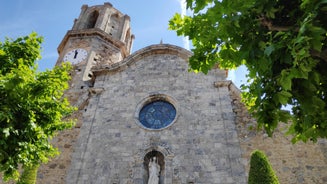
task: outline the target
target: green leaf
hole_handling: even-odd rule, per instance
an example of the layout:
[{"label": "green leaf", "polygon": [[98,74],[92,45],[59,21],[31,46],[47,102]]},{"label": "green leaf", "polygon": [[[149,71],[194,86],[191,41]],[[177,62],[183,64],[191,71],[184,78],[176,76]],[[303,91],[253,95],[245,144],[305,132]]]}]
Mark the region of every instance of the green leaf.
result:
[{"label": "green leaf", "polygon": [[275,49],[273,45],[269,45],[269,46],[265,48],[264,54],[267,56],[270,56],[271,54]]},{"label": "green leaf", "polygon": [[326,35],[326,30],[320,27],[315,26],[311,26],[310,29],[310,31],[312,38],[310,41],[313,49],[317,51],[321,51],[323,44],[324,46],[323,40],[326,38],[325,33]]},{"label": "green leaf", "polygon": [[284,69],[281,73],[281,75],[279,81],[278,81],[281,86],[284,90],[291,90],[292,84],[292,76],[291,76],[289,71],[285,70]]},{"label": "green leaf", "polygon": [[2,131],[5,137],[9,137],[10,133],[10,129],[8,128],[4,128]]},{"label": "green leaf", "polygon": [[288,123],[289,119],[293,118],[292,117],[290,114],[290,112],[285,110],[283,110],[279,111],[279,115],[278,113],[279,119],[280,121],[286,123]]},{"label": "green leaf", "polygon": [[286,105],[287,104],[289,99],[290,99],[291,96],[292,98],[292,94],[286,91],[281,91],[277,93],[276,92],[276,96],[277,98],[279,103],[283,105]]}]

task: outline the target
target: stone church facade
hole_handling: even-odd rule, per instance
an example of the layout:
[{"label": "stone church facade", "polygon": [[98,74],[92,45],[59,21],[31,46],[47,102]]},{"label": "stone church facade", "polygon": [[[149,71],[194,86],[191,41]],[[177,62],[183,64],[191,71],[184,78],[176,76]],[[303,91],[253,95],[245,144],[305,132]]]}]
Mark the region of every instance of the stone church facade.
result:
[{"label": "stone church facade", "polygon": [[289,138],[284,136],[283,127],[279,128],[271,139],[263,133],[250,128],[255,126],[255,121],[247,114],[246,109],[240,101],[239,91],[232,82],[226,80],[227,72],[218,68],[213,69],[207,75],[188,72],[188,59],[193,53],[180,47],[163,43],[152,45],[131,53],[131,49],[134,39],[131,29],[129,16],[121,13],[109,3],[96,6],[83,6],[79,17],[75,20],[72,30],[68,31],[58,48],[59,56],[57,64],[68,61],[73,63],[72,79],[66,95],[72,104],[78,107],[78,111],[74,114],[78,121],[74,129],[62,132],[54,141],[62,154],[47,164],[41,166],[38,175],[38,183],[97,184],[147,184],[151,174],[150,163],[155,157],[159,169],[157,175],[159,184],[247,184],[250,153],[256,149],[263,150],[268,156],[281,183],[327,183],[327,144],[324,139],[315,144],[307,143],[291,144]]}]

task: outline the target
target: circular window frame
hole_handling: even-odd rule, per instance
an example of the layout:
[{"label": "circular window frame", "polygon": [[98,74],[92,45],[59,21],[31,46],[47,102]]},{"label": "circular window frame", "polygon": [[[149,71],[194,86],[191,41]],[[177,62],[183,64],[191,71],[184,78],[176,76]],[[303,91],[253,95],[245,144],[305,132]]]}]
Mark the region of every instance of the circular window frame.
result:
[{"label": "circular window frame", "polygon": [[[134,116],[135,121],[137,125],[144,129],[154,131],[160,131],[164,129],[166,129],[173,125],[177,120],[179,115],[179,108],[176,100],[173,98],[167,95],[163,94],[152,94],[144,99],[137,105],[136,110]],[[176,113],[175,117],[170,124],[164,127],[157,129],[155,129],[149,128],[145,126],[140,122],[139,117],[141,111],[143,107],[154,101],[164,101],[170,103],[175,109]]]}]

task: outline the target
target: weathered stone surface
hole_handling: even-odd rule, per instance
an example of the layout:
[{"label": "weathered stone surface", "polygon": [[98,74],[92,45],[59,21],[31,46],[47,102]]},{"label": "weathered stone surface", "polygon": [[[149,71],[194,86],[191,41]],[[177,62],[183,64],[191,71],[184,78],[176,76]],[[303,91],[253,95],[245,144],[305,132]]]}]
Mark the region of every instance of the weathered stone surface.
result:
[{"label": "weathered stone surface", "polygon": [[[118,73],[109,69],[107,73],[101,72],[95,81],[94,87],[105,89],[102,93],[89,99],[89,104],[95,104],[97,108],[88,108],[88,114],[93,114],[93,118],[84,118],[81,134],[77,148],[80,152],[75,152],[73,157],[71,170],[67,178],[68,183],[98,182],[99,178],[106,177],[108,183],[112,183],[115,177],[121,181],[129,179],[135,182],[142,180],[144,183],[146,171],[142,163],[147,150],[156,150],[164,154],[165,167],[163,180],[166,183],[173,183],[173,178],[167,176],[173,176],[183,183],[192,180],[196,183],[246,183],[244,166],[241,161],[241,152],[235,127],[228,124],[233,124],[235,117],[231,107],[229,91],[215,87],[214,82],[225,79],[225,72],[220,70],[212,71],[209,75],[197,74],[188,72],[188,65],[184,58],[174,54],[166,54],[164,50],[184,50],[168,45],[154,45],[136,53],[122,62],[129,63],[128,59],[134,58],[133,63],[126,67]],[[134,117],[137,105],[146,98],[156,94],[162,94],[173,98],[177,101],[178,117],[177,121],[169,127],[160,131],[148,130],[136,123]],[[107,161],[106,169],[97,164],[98,159],[100,163]],[[219,95],[223,96],[223,100],[216,99]],[[168,148],[170,152],[165,153]],[[129,174],[129,170],[134,174]],[[85,147],[84,151],[80,148]]]}]

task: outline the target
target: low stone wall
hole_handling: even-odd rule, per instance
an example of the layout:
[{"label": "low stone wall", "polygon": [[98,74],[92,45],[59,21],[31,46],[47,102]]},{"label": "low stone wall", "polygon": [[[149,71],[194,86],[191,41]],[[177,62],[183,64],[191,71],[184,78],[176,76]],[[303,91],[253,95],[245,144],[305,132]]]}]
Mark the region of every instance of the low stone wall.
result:
[{"label": "low stone wall", "polygon": [[254,119],[250,117],[244,104],[240,100],[240,91],[232,83],[228,83],[231,93],[230,93],[233,100],[233,110],[236,115],[236,125],[242,151],[243,162],[246,166],[247,177],[248,176],[250,156],[253,151],[257,149],[264,151],[268,157],[269,160],[278,177],[281,184],[320,184],[327,183],[327,140],[320,140],[316,143],[309,142],[305,143],[301,142],[294,144],[291,143],[291,137],[284,136],[288,125],[280,124],[279,128],[275,131],[272,137],[270,137],[263,131],[256,131],[256,123]]}]

